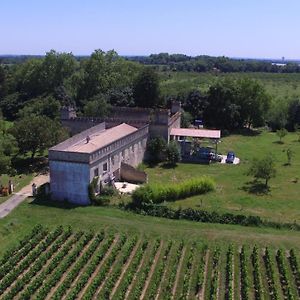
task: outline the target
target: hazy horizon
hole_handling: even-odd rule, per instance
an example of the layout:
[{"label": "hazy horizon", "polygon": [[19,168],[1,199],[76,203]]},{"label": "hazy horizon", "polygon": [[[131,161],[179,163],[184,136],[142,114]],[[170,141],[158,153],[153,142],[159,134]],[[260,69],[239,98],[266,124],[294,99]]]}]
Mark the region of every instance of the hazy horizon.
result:
[{"label": "hazy horizon", "polygon": [[274,59],[279,60],[284,57],[288,60],[296,60],[300,58],[300,42],[297,38],[297,30],[300,24],[298,13],[300,9],[300,2],[292,0],[287,3],[279,0],[255,0],[246,3],[235,0],[230,0],[225,2],[220,0],[206,1],[189,0],[185,2],[174,0],[143,2],[136,0],[106,2],[99,0],[88,0],[84,2],[78,0],[50,1],[29,0],[25,2],[20,0],[10,0],[0,4],[1,16],[0,25],[3,30],[0,48],[0,55],[43,55],[52,48],[60,52],[71,52],[75,55],[89,55],[96,49],[101,49],[105,51],[113,49],[123,56],[143,56],[160,52],[180,53],[192,56],[200,55],[221,56],[236,58],[265,59]]}]

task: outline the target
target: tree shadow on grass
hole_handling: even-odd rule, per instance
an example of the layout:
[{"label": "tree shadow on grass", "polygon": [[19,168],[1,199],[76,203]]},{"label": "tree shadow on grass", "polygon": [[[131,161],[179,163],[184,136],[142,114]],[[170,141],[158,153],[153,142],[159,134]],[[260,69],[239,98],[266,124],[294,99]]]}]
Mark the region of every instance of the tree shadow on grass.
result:
[{"label": "tree shadow on grass", "polygon": [[175,169],[177,166],[177,164],[168,163],[164,163],[160,165],[161,168],[166,169]]},{"label": "tree shadow on grass", "polygon": [[16,171],[19,174],[27,174],[35,172],[42,172],[47,168],[48,164],[48,159],[44,157],[36,157],[32,159],[29,157],[18,157],[18,156],[12,159],[12,166]]},{"label": "tree shadow on grass", "polygon": [[255,180],[247,182],[246,182],[242,189],[243,190],[249,193],[257,195],[265,195],[269,193],[270,192],[270,188],[263,183],[259,181]]},{"label": "tree shadow on grass", "polygon": [[244,136],[258,136],[262,131],[258,129],[244,128],[240,129],[234,130],[231,132],[234,134],[238,134]]},{"label": "tree shadow on grass", "polygon": [[145,168],[154,168],[158,166],[159,164],[159,162],[157,161],[144,161],[143,163],[145,166]]},{"label": "tree shadow on grass", "polygon": [[46,200],[45,200],[37,198],[32,198],[34,199],[30,202],[29,203],[30,205],[34,205],[50,207],[56,208],[67,209],[73,209],[79,207],[85,207],[81,205],[77,205],[64,201]]},{"label": "tree shadow on grass", "polygon": [[283,145],[285,143],[282,141],[273,141],[273,144]]}]

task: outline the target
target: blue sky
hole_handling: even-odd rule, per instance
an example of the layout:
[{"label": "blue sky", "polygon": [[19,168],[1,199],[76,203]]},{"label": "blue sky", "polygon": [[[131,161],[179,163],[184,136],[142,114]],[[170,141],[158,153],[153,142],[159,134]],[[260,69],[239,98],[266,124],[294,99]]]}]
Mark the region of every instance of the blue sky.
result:
[{"label": "blue sky", "polygon": [[277,0],[179,0],[150,0],[146,1],[138,0],[26,0],[0,0],[0,54],[42,54],[51,49],[70,52],[77,54],[89,54],[95,49],[109,50],[114,48],[120,55],[144,55],[161,52],[180,53],[191,55],[205,54],[218,56],[222,55],[234,57],[241,57],[300,58],[300,40],[299,36],[300,22],[300,0],[281,1]]}]

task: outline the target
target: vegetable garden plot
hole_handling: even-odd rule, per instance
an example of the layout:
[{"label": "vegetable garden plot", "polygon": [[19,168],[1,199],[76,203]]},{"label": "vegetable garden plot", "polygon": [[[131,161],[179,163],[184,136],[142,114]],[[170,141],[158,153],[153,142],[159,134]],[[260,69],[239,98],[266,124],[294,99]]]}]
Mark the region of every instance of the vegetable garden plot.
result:
[{"label": "vegetable garden plot", "polygon": [[66,300],[85,299],[109,299],[118,300],[129,299],[229,299],[299,299],[299,262],[297,249],[275,249],[270,247],[262,248],[256,246],[238,245],[206,245],[191,241],[165,240],[161,238],[156,239],[138,235],[101,231],[97,233],[87,232],[73,232],[71,228],[58,227],[51,230],[38,226],[16,246],[6,252],[0,260],[0,298],[5,300],[28,299],[61,299]]}]

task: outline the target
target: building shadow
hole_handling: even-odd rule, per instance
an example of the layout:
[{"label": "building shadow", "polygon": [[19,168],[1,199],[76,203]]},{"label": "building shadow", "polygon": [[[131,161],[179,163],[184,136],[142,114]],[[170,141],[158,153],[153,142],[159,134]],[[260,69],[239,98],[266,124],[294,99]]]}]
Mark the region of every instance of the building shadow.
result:
[{"label": "building shadow", "polygon": [[83,207],[85,206],[73,204],[66,201],[62,201],[48,200],[50,199],[45,200],[38,198],[33,198],[33,200],[28,204],[33,205],[35,205],[49,207],[65,209],[73,209],[79,207]]},{"label": "building shadow", "polygon": [[270,192],[270,188],[263,183],[259,181],[255,180],[247,182],[246,182],[244,186],[241,189],[251,194],[260,195],[265,195],[269,193]]}]

